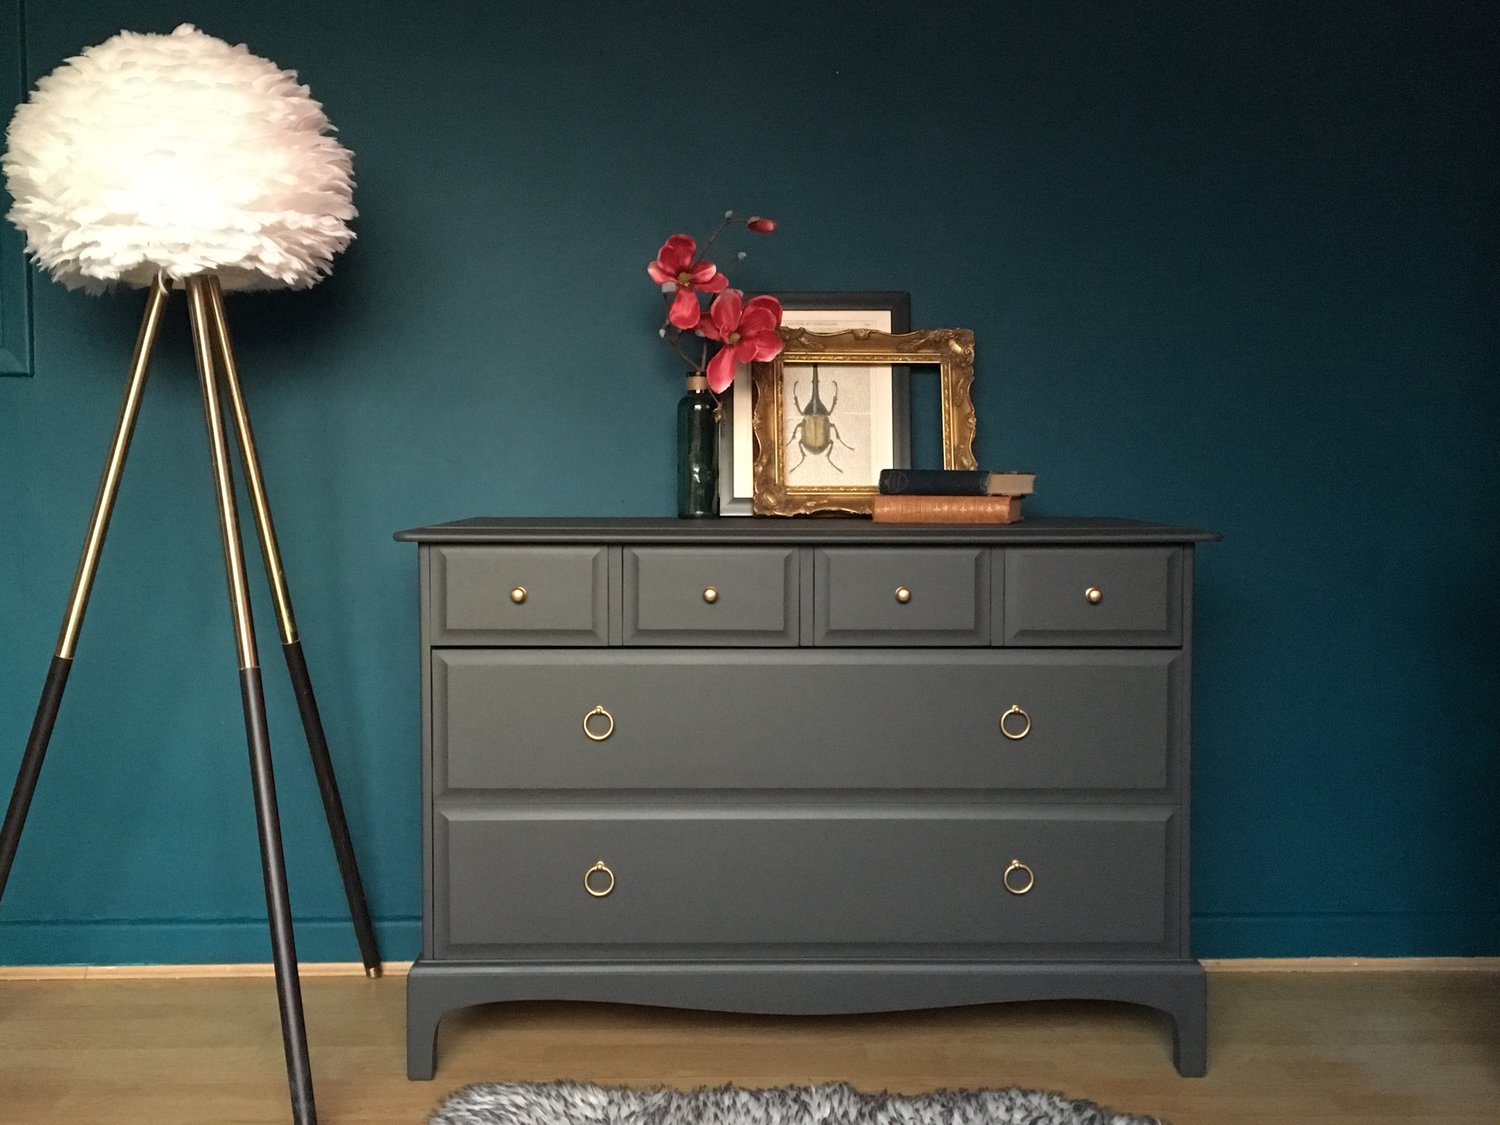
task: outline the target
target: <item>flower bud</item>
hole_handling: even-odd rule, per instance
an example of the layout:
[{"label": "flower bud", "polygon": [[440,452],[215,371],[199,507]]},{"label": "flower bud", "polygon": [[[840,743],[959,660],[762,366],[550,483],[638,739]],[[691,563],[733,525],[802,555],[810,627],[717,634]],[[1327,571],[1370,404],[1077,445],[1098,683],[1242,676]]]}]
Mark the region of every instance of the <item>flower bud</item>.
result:
[{"label": "flower bud", "polygon": [[736,256],[738,260],[743,261],[748,257],[747,252],[743,251],[739,251]]},{"label": "flower bud", "polygon": [[727,220],[732,220],[734,216],[734,212],[731,210],[726,210],[723,217]]},{"label": "flower bud", "polygon": [[747,221],[747,226],[749,230],[760,233],[770,233],[776,229],[776,224],[774,220],[759,216],[751,216]]}]

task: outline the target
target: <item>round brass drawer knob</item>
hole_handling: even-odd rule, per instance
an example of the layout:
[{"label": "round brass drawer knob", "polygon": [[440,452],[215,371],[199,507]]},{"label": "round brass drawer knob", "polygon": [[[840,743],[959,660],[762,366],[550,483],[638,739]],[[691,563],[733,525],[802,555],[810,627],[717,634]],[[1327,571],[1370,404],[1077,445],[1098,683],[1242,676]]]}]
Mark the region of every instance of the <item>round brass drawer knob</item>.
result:
[{"label": "round brass drawer knob", "polygon": [[719,591],[714,587],[711,586],[704,589],[703,594],[703,600],[710,605],[716,603],[719,597]]},{"label": "round brass drawer knob", "polygon": [[999,729],[1006,738],[1013,740],[1019,740],[1024,738],[1031,732],[1032,724],[1029,714],[1018,705],[1012,705],[999,717]]},{"label": "round brass drawer knob", "polygon": [[904,586],[900,586],[895,589],[894,595],[897,602],[904,605],[910,602],[912,595],[910,589]]},{"label": "round brass drawer knob", "polygon": [[1034,872],[1028,865],[1017,859],[1013,859],[1005,870],[1002,879],[1005,889],[1010,893],[1018,896],[1026,894],[1032,890],[1036,881]]},{"label": "round brass drawer knob", "polygon": [[[596,706],[585,715],[582,721],[583,732],[592,741],[601,742],[611,737],[615,730],[615,720],[611,713],[601,706]],[[600,730],[601,724],[594,721],[596,716],[602,717],[604,724]]]},{"label": "round brass drawer knob", "polygon": [[616,883],[615,874],[601,859],[586,871],[583,878],[583,885],[588,894],[596,898],[606,897],[615,889]]},{"label": "round brass drawer knob", "polygon": [[527,599],[528,594],[526,589],[520,585],[511,590],[510,594],[510,598],[513,603],[517,605],[523,604]]},{"label": "round brass drawer knob", "polygon": [[1085,590],[1085,597],[1089,604],[1096,605],[1102,601],[1103,594],[1100,588],[1091,586]]}]

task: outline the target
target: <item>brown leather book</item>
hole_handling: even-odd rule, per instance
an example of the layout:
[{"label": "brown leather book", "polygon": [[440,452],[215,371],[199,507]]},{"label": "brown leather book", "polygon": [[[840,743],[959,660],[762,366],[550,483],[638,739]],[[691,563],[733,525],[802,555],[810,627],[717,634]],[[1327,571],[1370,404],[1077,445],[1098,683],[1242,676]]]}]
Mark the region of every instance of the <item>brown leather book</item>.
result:
[{"label": "brown leather book", "polygon": [[1012,495],[946,496],[902,494],[894,495],[879,494],[874,497],[872,516],[873,522],[896,523],[972,524],[1005,524],[1018,521],[1021,517],[1021,497]]}]

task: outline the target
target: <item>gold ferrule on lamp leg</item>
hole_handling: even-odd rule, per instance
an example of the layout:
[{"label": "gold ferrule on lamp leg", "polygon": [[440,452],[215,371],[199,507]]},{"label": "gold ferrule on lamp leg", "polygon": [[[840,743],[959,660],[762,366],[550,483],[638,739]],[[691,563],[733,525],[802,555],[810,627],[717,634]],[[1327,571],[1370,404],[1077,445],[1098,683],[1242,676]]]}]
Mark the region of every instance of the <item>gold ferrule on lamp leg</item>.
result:
[{"label": "gold ferrule on lamp leg", "polygon": [[159,274],[149,286],[146,306],[133,355],[129,377],[112,444],[107,459],[55,652],[58,658],[73,660],[79,635],[148,375],[151,356],[160,321],[170,293],[170,283]]},{"label": "gold ferrule on lamp leg", "polygon": [[202,274],[186,279],[196,361],[199,372],[217,497],[226,572],[241,670],[259,667],[255,643],[244,560],[221,408],[215,375],[208,289],[209,278]]},{"label": "gold ferrule on lamp leg", "polygon": [[211,330],[240,446],[248,491],[259,533],[263,556],[276,609],[283,643],[291,644],[299,638],[253,435],[231,346],[220,283],[216,275],[207,275],[203,280],[207,296]]}]

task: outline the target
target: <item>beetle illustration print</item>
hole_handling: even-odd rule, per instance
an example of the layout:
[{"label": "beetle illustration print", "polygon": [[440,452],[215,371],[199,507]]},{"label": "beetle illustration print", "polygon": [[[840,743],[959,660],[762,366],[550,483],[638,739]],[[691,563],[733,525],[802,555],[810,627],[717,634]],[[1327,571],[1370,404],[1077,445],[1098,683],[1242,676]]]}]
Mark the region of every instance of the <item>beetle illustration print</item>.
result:
[{"label": "beetle illustration print", "polygon": [[786,446],[799,445],[801,455],[797,463],[787,470],[788,476],[803,464],[808,455],[823,455],[834,470],[842,474],[843,470],[833,461],[833,445],[835,441],[852,452],[854,448],[843,441],[832,418],[838,400],[838,383],[833,381],[833,402],[825,406],[821,398],[818,366],[814,363],[810,399],[804,408],[798,396],[797,383],[793,382],[793,400],[800,417]]}]

